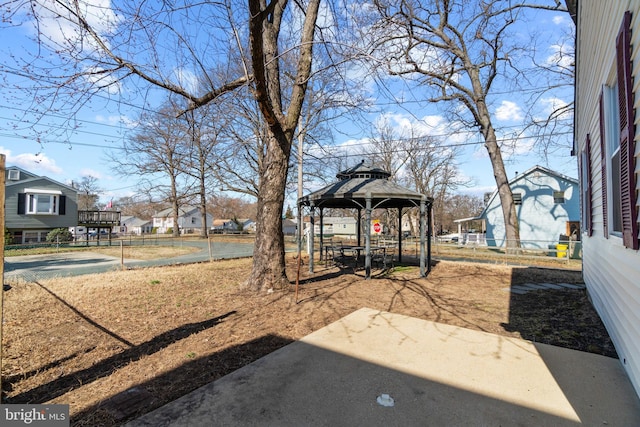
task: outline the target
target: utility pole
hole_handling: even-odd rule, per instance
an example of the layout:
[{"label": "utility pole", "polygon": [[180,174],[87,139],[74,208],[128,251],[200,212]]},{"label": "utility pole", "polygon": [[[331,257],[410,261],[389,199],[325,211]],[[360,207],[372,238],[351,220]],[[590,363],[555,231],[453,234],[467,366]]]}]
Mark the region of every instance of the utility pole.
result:
[{"label": "utility pole", "polygon": [[[3,324],[2,319],[4,319],[4,308],[3,304],[4,296],[4,259],[5,225],[5,180],[6,172],[5,165],[6,157],[4,154],[0,154],[0,237],[2,238],[0,243],[0,258],[2,262],[0,262],[0,280],[2,285],[0,289],[0,372],[2,372],[2,368],[3,348],[2,344],[3,340],[3,332],[2,334]],[[0,390],[2,390],[2,378],[0,374]]]},{"label": "utility pole", "polygon": [[[297,179],[298,189],[297,196],[299,201],[303,196],[303,150],[304,132],[298,132],[298,175]],[[303,215],[301,206],[298,203],[297,210],[297,223],[298,257],[300,257],[302,249],[303,221]]]}]

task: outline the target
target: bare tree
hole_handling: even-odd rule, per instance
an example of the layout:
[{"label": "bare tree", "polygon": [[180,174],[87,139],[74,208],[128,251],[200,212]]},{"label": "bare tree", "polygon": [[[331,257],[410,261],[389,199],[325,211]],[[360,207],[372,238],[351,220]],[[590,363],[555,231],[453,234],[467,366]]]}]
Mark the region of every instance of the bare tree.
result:
[{"label": "bare tree", "polygon": [[436,229],[438,233],[451,232],[455,229],[456,225],[453,221],[457,219],[477,217],[481,214],[484,207],[484,203],[483,198],[477,196],[465,194],[454,194],[447,197],[442,209],[438,228]]},{"label": "bare tree", "polygon": [[430,92],[425,94],[430,102],[447,103],[451,106],[449,112],[470,129],[477,129],[482,136],[492,165],[505,221],[507,247],[519,246],[519,229],[516,212],[500,147],[490,111],[490,97],[495,81],[501,77],[508,68],[512,73],[512,78],[519,75],[514,60],[522,46],[516,46],[509,30],[522,11],[531,7],[563,10],[559,1],[545,5],[527,5],[519,2],[454,0],[436,0],[426,3],[416,0],[405,0],[394,2],[374,0],[380,18],[374,27],[367,29],[372,38],[372,45],[381,61],[385,63],[389,74],[414,78]]},{"label": "bare tree", "polygon": [[152,219],[153,215],[164,208],[164,204],[142,199],[138,196],[134,197],[128,196],[126,197],[120,197],[114,201],[114,205],[118,206],[123,216],[134,216],[138,218],[149,220]]},{"label": "bare tree", "polygon": [[287,1],[274,1],[268,4],[256,1],[249,1],[250,20],[249,27],[251,54],[251,63],[254,76],[254,85],[255,97],[266,124],[267,140],[264,161],[259,170],[256,234],[253,267],[248,283],[251,288],[258,289],[288,286],[284,258],[284,237],[282,231],[282,217],[288,166],[293,140],[302,109],[308,83],[312,70],[314,37],[320,4],[320,0],[310,0],[305,10],[299,10],[305,14],[301,24],[295,74],[292,77],[292,88],[287,97],[289,106],[284,106],[281,88],[280,49],[278,41],[285,10],[287,5]]},{"label": "bare tree", "polygon": [[[367,145],[363,146],[361,154],[373,164],[391,173],[390,179],[402,185],[412,188],[421,193],[434,197],[434,218],[441,217],[445,199],[460,186],[467,185],[468,181],[462,178],[458,172],[456,157],[459,151],[459,147],[446,145],[444,139],[434,137],[427,134],[422,134],[414,125],[400,129],[394,127],[386,116],[377,122]],[[389,229],[395,232],[397,221],[397,215],[395,211],[390,211],[385,214],[385,223]],[[405,212],[414,219],[409,224],[416,224],[419,213],[416,209]],[[414,235],[418,230],[411,230]]]},{"label": "bare tree", "polygon": [[[23,86],[25,98],[33,99],[34,112],[66,108],[70,119],[88,102],[107,96],[122,102],[141,104],[141,100],[151,101],[159,92],[169,92],[183,97],[189,104],[188,110],[198,108],[242,86],[249,85],[261,113],[267,136],[263,161],[258,171],[257,229],[253,266],[247,285],[256,290],[288,286],[284,260],[284,241],[281,225],[285,187],[291,148],[312,70],[313,54],[320,0],[293,2],[283,0],[238,2],[233,0],[178,5],[171,2],[132,2],[94,6],[82,0],[11,0],[2,4],[3,25],[20,25],[22,19],[33,25],[41,50],[16,53],[17,65],[1,64],[0,72],[29,79],[29,84]],[[224,75],[211,78],[210,70],[219,69],[220,62],[229,64]],[[281,69],[281,61],[284,54],[290,57],[291,68]],[[290,90],[285,94],[281,83],[290,80]],[[207,85],[193,85],[191,77],[204,81]],[[331,11],[327,9],[324,17],[329,28]],[[282,47],[279,42],[290,41],[297,41]]]},{"label": "bare tree", "polygon": [[[155,194],[156,198],[169,203],[172,208],[173,223],[177,225],[172,230],[173,236],[179,236],[180,232],[178,225],[179,208],[191,195],[187,188],[191,186],[188,182],[189,177],[184,174],[185,165],[184,140],[186,135],[183,122],[179,118],[175,118],[175,110],[173,104],[168,104],[156,114],[144,115],[139,119],[139,126],[136,132],[124,142],[122,151],[111,155],[112,167],[118,173],[125,176],[130,175],[140,176],[140,187],[146,190],[146,194]],[[168,185],[163,184],[168,181]]]},{"label": "bare tree", "polygon": [[244,219],[255,219],[256,215],[256,204],[237,197],[230,197],[222,195],[213,195],[208,200],[209,209],[214,218],[221,219],[241,218]]},{"label": "bare tree", "polygon": [[196,110],[187,111],[183,116],[186,125],[184,142],[185,160],[182,165],[184,173],[192,177],[197,182],[197,196],[200,213],[203,219],[203,225],[200,231],[200,237],[208,238],[207,210],[207,198],[208,194],[207,187],[211,188],[214,184],[213,178],[218,168],[217,157],[215,151],[218,144],[218,136],[222,127],[224,118],[214,117],[208,105]]},{"label": "bare tree", "polygon": [[98,209],[97,205],[99,196],[103,191],[99,185],[98,178],[89,175],[90,176],[83,176],[79,182],[73,182],[72,186],[78,190],[78,209],[87,211]]},{"label": "bare tree", "polygon": [[428,136],[417,138],[412,138],[404,142],[403,146],[408,157],[406,178],[405,182],[423,194],[428,194],[434,198],[433,207],[433,225],[436,230],[443,215],[447,199],[451,194],[462,186],[469,185],[469,181],[460,175],[456,160],[459,151],[457,147],[446,146],[441,139]]}]

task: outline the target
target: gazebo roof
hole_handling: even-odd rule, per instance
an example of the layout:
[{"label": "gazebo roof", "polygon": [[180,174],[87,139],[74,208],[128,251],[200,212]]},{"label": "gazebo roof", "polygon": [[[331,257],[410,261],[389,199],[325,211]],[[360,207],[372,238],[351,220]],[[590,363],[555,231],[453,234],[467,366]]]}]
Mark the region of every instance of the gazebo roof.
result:
[{"label": "gazebo roof", "polygon": [[323,208],[365,208],[366,198],[371,198],[372,208],[388,208],[417,207],[423,199],[429,205],[433,199],[413,190],[398,185],[388,180],[391,174],[379,168],[366,166],[363,161],[357,165],[337,174],[338,181],[299,199],[298,204]]}]

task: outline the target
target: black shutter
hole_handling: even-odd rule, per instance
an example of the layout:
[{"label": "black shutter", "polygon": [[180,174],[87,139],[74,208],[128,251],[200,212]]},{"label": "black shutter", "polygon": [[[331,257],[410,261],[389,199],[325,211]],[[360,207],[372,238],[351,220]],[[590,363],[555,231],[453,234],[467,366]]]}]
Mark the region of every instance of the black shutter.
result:
[{"label": "black shutter", "polygon": [[26,194],[24,193],[18,193],[18,200],[17,215],[21,215],[26,213]]},{"label": "black shutter", "polygon": [[601,193],[602,201],[603,231],[605,238],[609,238],[608,227],[608,213],[607,190],[607,170],[606,166],[607,162],[606,155],[606,141],[605,132],[604,109],[604,103],[603,92],[601,92],[599,102],[599,111],[600,119],[599,123],[600,131],[600,141],[601,163],[601,176],[602,188]]},{"label": "black shutter", "polygon": [[581,180],[582,188],[582,213],[583,227],[587,232],[589,237],[593,235],[592,205],[592,194],[591,163],[590,165],[591,152],[590,145],[591,147],[590,134],[587,134],[585,145],[585,148],[581,155],[581,172],[583,179]]},{"label": "black shutter", "polygon": [[59,202],[58,213],[60,215],[65,215],[66,213],[66,197],[65,195],[61,195],[59,198]]},{"label": "black shutter", "polygon": [[620,173],[621,209],[623,240],[624,246],[635,250],[639,249],[636,198],[635,160],[635,144],[634,140],[635,130],[634,126],[635,118],[633,107],[633,91],[631,71],[631,32],[630,28],[631,14],[628,10],[624,16],[622,25],[616,41],[617,76],[620,119]]}]

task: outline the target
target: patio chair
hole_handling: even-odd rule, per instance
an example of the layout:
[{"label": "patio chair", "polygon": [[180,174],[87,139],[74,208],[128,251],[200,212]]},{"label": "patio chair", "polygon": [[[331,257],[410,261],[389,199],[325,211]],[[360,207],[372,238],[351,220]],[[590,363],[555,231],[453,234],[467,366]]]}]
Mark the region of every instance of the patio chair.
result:
[{"label": "patio chair", "polygon": [[391,252],[387,253],[385,250],[384,252],[377,252],[372,255],[372,263],[385,270],[394,267],[395,254]]}]

